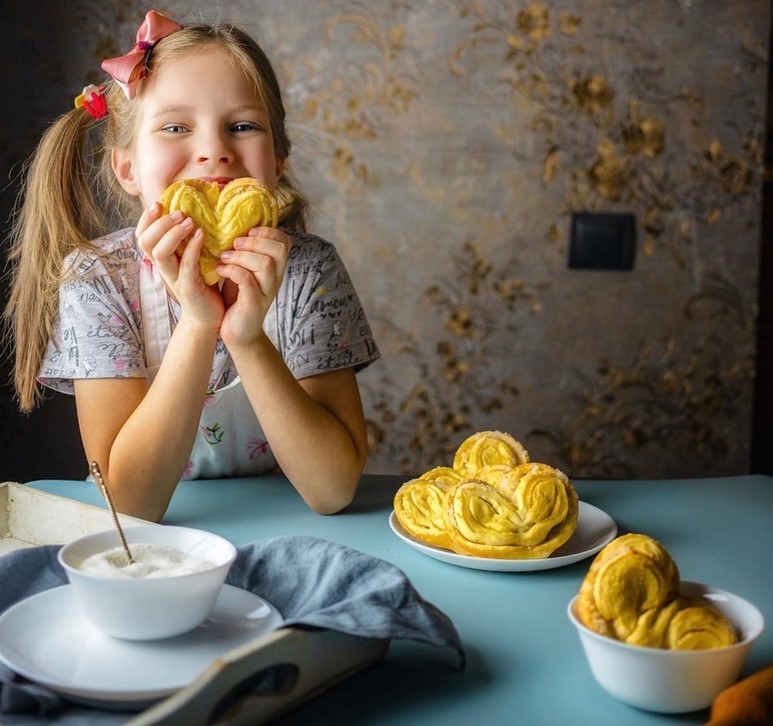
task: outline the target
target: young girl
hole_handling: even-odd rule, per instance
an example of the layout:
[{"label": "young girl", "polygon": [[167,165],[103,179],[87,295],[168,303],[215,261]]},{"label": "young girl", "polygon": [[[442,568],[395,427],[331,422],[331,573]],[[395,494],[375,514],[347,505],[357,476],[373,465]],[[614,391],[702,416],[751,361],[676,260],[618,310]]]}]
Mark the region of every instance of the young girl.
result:
[{"label": "young girl", "polygon": [[[305,232],[305,203],[287,175],[290,144],[285,133],[285,112],[274,71],[259,45],[234,26],[180,25],[151,10],[138,31],[136,45],[126,55],[105,61],[102,68],[113,77],[102,88],[87,87],[72,109],[47,130],[30,165],[14,231],[14,279],[7,311],[16,344],[15,384],[22,410],[30,410],[40,397],[40,384],[75,395],[80,432],[88,462],[97,461],[118,510],[153,521],[163,517],[179,479],[256,475],[281,469],[314,512],[336,513],[352,501],[366,458],[366,430],[355,373],[380,355],[350,279],[332,244]],[[291,193],[294,201],[280,228],[257,227],[235,242],[216,270],[223,284],[206,286],[197,268],[204,234],[182,213],[164,214],[158,201],[167,185],[187,177],[223,183],[250,176],[271,188]],[[132,226],[100,237],[132,208],[136,204]]]}]

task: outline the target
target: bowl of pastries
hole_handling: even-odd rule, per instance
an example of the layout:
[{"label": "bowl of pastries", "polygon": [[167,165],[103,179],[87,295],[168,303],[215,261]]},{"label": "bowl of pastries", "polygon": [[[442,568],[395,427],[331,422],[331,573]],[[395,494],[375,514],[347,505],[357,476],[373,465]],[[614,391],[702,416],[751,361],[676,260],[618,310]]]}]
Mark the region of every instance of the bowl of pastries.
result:
[{"label": "bowl of pastries", "polygon": [[683,713],[707,708],[718,694],[737,680],[752,647],[764,629],[763,616],[756,607],[738,595],[708,585],[681,580],[677,565],[661,543],[645,534],[631,533],[618,537],[604,547],[593,560],[582,582],[579,592],[569,603],[568,616],[577,631],[593,676],[606,691],[629,705],[659,713]]}]

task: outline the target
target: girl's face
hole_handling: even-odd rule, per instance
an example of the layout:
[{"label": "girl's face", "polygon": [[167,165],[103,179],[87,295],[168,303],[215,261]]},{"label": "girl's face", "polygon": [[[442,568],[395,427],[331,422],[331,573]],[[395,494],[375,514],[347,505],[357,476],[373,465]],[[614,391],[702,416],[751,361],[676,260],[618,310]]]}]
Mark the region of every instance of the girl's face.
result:
[{"label": "girl's face", "polygon": [[210,47],[157,68],[144,91],[132,102],[140,104],[135,140],[130,148],[113,150],[113,169],[124,190],[140,198],[145,208],[158,200],[169,183],[185,178],[196,178],[225,183],[238,177],[251,177],[275,189],[285,160],[276,158],[268,113],[258,99],[250,82],[228,59],[221,49]]}]

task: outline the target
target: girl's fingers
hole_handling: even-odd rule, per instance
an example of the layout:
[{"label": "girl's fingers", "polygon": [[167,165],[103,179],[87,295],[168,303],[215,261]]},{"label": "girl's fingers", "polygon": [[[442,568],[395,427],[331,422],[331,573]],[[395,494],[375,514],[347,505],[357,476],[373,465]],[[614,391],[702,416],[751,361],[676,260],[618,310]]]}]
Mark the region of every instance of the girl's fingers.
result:
[{"label": "girl's fingers", "polygon": [[287,234],[275,228],[252,228],[245,236],[236,238],[234,242],[234,250],[239,251],[243,250],[262,253],[278,260],[286,258],[292,245],[292,240]]},{"label": "girl's fingers", "polygon": [[292,238],[282,231],[276,228],[268,227],[257,227],[249,230],[246,237],[237,238],[237,243],[240,239],[242,244],[246,244],[253,240],[262,241],[271,244],[277,245],[282,249],[288,251],[292,245]]},{"label": "girl's fingers", "polygon": [[138,239],[146,231],[150,224],[160,217],[162,209],[161,205],[157,202],[155,202],[147,209],[142,212],[136,228],[136,232]]},{"label": "girl's fingers", "polygon": [[292,240],[284,233],[273,228],[257,228],[250,231],[247,237],[237,238],[234,243],[234,249],[223,253],[220,260],[225,264],[239,266],[251,272],[258,280],[262,286],[268,283],[279,283],[283,277],[288,258]]},{"label": "girl's fingers", "polygon": [[192,219],[184,216],[180,211],[163,216],[151,222],[144,231],[140,232],[138,226],[138,243],[140,248],[154,263],[157,258],[167,257],[174,253],[179,246],[194,230],[194,224]]},{"label": "girl's fingers", "polygon": [[[202,228],[197,228],[189,237],[186,243],[183,251],[179,258],[180,269],[193,269],[198,276],[199,273],[199,259],[203,245],[204,235]],[[175,246],[175,254],[179,246]]]},{"label": "girl's fingers", "polygon": [[231,344],[253,341],[256,337],[263,334],[263,320],[282,283],[289,256],[291,238],[283,232],[274,228],[256,228],[249,231],[248,236],[235,239],[234,249],[222,254],[220,263],[216,268],[218,273],[225,281],[223,288],[223,297],[227,310],[224,322],[224,340]]},{"label": "girl's fingers", "polygon": [[232,280],[242,288],[246,286],[259,287],[265,296],[273,296],[278,289],[281,282],[282,276],[274,259],[266,255],[246,252],[233,253],[221,258],[221,264],[217,267],[218,274]]},{"label": "girl's fingers", "polygon": [[243,267],[237,265],[223,264],[219,264],[216,268],[218,274],[224,279],[232,281],[239,289],[240,296],[242,289],[253,288],[257,288],[255,277],[253,273]]},{"label": "girl's fingers", "polygon": [[153,221],[154,215],[154,209],[153,207],[143,210],[135,229],[135,234],[138,239],[142,236],[149,225]]},{"label": "girl's fingers", "polygon": [[[242,325],[253,327],[257,324],[257,329],[262,329],[262,320],[274,296],[275,291],[269,290],[262,286],[253,273],[242,267],[234,265],[218,265],[216,269],[218,273],[225,282],[222,293],[224,301],[232,316],[237,308],[243,311],[250,311]],[[258,310],[264,311],[256,316]]]}]

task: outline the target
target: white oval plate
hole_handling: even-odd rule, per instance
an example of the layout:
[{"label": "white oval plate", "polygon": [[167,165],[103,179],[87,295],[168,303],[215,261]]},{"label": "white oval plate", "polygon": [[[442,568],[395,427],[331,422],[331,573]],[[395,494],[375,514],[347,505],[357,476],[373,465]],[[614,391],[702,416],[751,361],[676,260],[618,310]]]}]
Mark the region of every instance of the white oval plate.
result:
[{"label": "white oval plate", "polygon": [[277,628],[284,619],[275,607],[254,593],[224,584],[211,616],[194,630],[172,638],[149,641],[130,641],[114,638],[100,631],[83,618],[70,585],[65,585],[41,592],[13,605],[0,616],[0,660],[17,674],[75,701],[110,708],[141,708],[190,684],[218,656]]},{"label": "white oval plate", "polygon": [[394,533],[410,546],[431,557],[450,564],[474,569],[503,572],[521,572],[551,569],[566,566],[595,554],[616,537],[617,526],[613,519],[601,509],[580,500],[579,505],[577,528],[568,541],[548,558],[519,560],[477,557],[459,554],[421,541],[410,534],[400,524],[394,511],[390,514],[389,523]]}]

